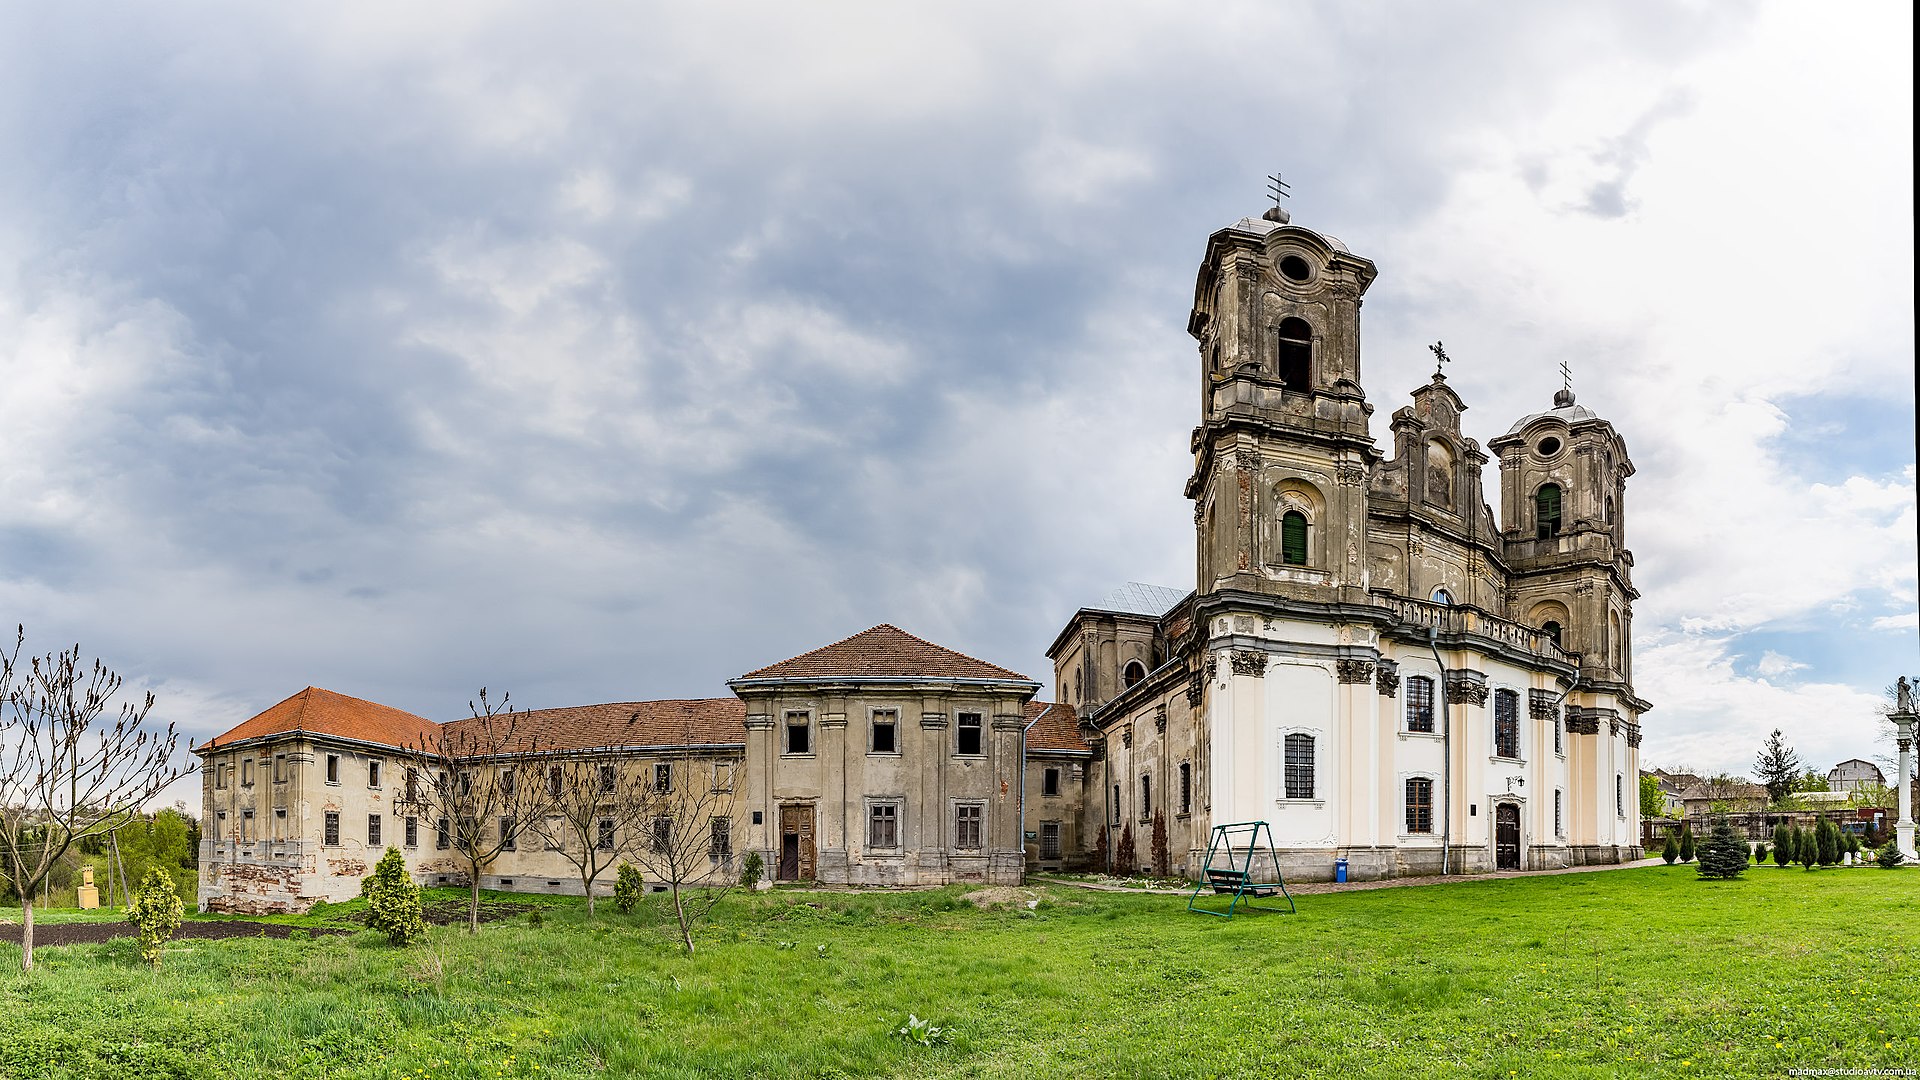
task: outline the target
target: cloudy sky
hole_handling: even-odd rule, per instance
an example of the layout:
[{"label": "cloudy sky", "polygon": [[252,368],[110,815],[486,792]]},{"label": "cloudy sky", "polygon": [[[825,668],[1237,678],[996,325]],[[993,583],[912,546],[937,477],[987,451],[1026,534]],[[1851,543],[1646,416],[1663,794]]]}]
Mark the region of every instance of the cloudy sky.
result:
[{"label": "cloudy sky", "polygon": [[1340,237],[1381,269],[1365,308],[1364,378],[1380,421],[1426,376],[1428,341],[1446,340],[1469,431],[1483,441],[1548,401],[1568,361],[1581,400],[1618,424],[1639,468],[1628,490],[1647,763],[1742,771],[1776,725],[1812,764],[1874,753],[1872,708],[1895,674],[1916,672],[1911,12],[1905,4],[1278,4],[1214,4],[0,5],[0,621],[26,623],[31,651],[78,642],[160,696],[159,714],[203,739],[311,683],[447,720],[484,684],[528,707],[725,693],[725,678],[884,621],[1045,679],[1044,649],[1071,610],[1129,579],[1191,588],[1191,516],[1182,491],[1198,358],[1183,328],[1207,234],[1262,207],[1263,174],[1285,171],[1296,222]]}]

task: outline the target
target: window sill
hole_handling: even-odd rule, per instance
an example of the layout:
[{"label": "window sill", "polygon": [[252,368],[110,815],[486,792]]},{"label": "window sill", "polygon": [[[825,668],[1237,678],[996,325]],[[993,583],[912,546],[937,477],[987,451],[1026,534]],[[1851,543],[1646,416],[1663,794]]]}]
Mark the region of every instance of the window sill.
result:
[{"label": "window sill", "polygon": [[956,751],[952,756],[956,758],[971,760],[986,760],[989,755],[984,752],[974,753],[962,753]]},{"label": "window sill", "polygon": [[1496,754],[1489,757],[1489,763],[1499,764],[1525,765],[1527,759]]},{"label": "window sill", "polygon": [[1441,839],[1440,835],[1433,833],[1403,833],[1398,835],[1398,839],[1402,844],[1414,841],[1423,841],[1434,846],[1439,846]]},{"label": "window sill", "polygon": [[886,848],[865,848],[862,853],[863,857],[872,858],[892,859],[905,860],[905,851],[896,847]]},{"label": "window sill", "polygon": [[866,757],[893,758],[899,758],[903,756],[902,752],[898,751],[880,751],[870,750],[866,752]]},{"label": "window sill", "polygon": [[781,759],[812,759],[817,756],[812,752],[794,753],[790,752],[779,755]]},{"label": "window sill", "polygon": [[1280,807],[1296,806],[1318,808],[1324,808],[1327,801],[1323,798],[1284,798],[1276,800],[1276,805]]},{"label": "window sill", "polygon": [[1436,732],[1414,731],[1402,729],[1397,734],[1402,738],[1422,739],[1440,741],[1446,737]]},{"label": "window sill", "polygon": [[1175,815],[1176,820],[1188,820],[1191,816],[1191,812],[1181,812]]}]

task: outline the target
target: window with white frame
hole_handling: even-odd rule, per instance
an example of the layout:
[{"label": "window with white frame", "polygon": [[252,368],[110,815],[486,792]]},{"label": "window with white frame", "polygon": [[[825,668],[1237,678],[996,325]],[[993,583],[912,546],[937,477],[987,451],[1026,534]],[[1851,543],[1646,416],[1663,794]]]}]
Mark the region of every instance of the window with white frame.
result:
[{"label": "window with white frame", "polygon": [[1405,715],[1406,731],[1432,734],[1434,732],[1433,679],[1423,675],[1414,675],[1405,680],[1405,692],[1406,700]]},{"label": "window with white frame", "polygon": [[1494,693],[1494,737],[1495,743],[1494,752],[1497,757],[1520,758],[1520,729],[1518,715],[1518,693],[1509,689],[1497,689]]},{"label": "window with white frame", "polygon": [[982,715],[977,713],[961,713],[957,716],[955,753],[964,756],[979,756],[984,754],[983,721]]},{"label": "window with white frame", "polygon": [[368,763],[368,787],[377,788],[381,786],[382,761],[371,759]]},{"label": "window with white frame", "polygon": [[1286,798],[1309,800],[1315,798],[1315,740],[1312,735],[1293,733],[1284,737],[1284,789]]},{"label": "window with white frame", "polygon": [[1413,777],[1407,779],[1404,786],[1405,804],[1405,831],[1410,834],[1429,834],[1433,833],[1433,779],[1425,777]]}]

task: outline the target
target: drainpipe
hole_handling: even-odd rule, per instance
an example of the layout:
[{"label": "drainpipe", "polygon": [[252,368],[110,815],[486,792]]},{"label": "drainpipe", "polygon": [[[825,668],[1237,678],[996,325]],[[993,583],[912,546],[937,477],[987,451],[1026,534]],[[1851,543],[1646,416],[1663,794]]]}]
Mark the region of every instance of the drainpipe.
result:
[{"label": "drainpipe", "polygon": [[1025,811],[1025,799],[1027,767],[1027,732],[1051,711],[1055,704],[1050,703],[1021,729],[1019,745],[1019,756],[1018,833],[1017,838],[1022,860],[1021,866],[1023,883],[1026,870]]},{"label": "drainpipe", "polygon": [[1442,875],[1446,876],[1450,874],[1451,776],[1451,764],[1450,713],[1445,686],[1446,666],[1437,647],[1438,627],[1429,627],[1429,646],[1439,668],[1438,691],[1442,720],[1443,748],[1443,858]]}]

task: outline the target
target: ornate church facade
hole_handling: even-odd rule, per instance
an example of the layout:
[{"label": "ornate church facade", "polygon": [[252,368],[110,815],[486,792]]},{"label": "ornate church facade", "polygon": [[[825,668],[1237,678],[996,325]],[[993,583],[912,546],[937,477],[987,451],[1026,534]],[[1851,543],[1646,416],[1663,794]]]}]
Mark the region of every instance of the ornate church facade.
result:
[{"label": "ornate church facade", "polygon": [[[1279,211],[1214,232],[1199,271],[1188,328],[1197,341],[1200,422],[1191,435],[1196,584],[1191,591],[1132,584],[1073,614],[1048,650],[1058,702],[1038,702],[1039,681],[884,625],[730,680],[731,697],[579,706],[526,714],[554,758],[580,757],[666,784],[705,784],[728,797],[712,821],[709,878],[730,879],[753,850],[775,878],[860,886],[1019,881],[1033,869],[1133,866],[1199,876],[1214,824],[1268,821],[1288,878],[1327,880],[1341,859],[1354,879],[1611,863],[1637,858],[1640,718],[1649,708],[1631,689],[1632,557],[1624,543],[1625,483],[1634,468],[1614,428],[1566,392],[1483,445],[1463,433],[1465,404],[1439,371],[1389,418],[1390,453],[1374,440],[1361,376],[1360,307],[1376,268],[1332,237],[1290,224]],[[423,882],[456,884],[465,872],[448,851],[448,822],[431,820],[408,798],[400,754],[445,725],[388,707],[310,687],[204,744],[201,907],[245,911],[293,910],[352,895],[384,846],[398,847]],[[490,889],[579,892],[559,849],[516,844],[481,874]],[[1499,458],[1499,518],[1480,490],[1490,454]],[[603,824],[596,844],[645,843]]]},{"label": "ornate church facade", "polygon": [[[1631,555],[1624,543],[1625,483],[1634,467],[1615,429],[1563,390],[1549,409],[1523,417],[1484,447],[1461,428],[1466,405],[1439,371],[1390,417],[1391,454],[1374,442],[1361,376],[1360,307],[1376,267],[1335,240],[1272,213],[1215,232],[1200,269],[1188,328],[1199,344],[1200,421],[1191,438],[1197,588],[1188,596],[1135,586],[1128,600],[1078,611],[1048,650],[1064,700],[1078,708],[1100,753],[1101,789],[1088,795],[1108,829],[1147,863],[1153,830],[1165,829],[1167,860],[1196,872],[1214,823],[1269,821],[1289,876],[1325,879],[1344,858],[1353,878],[1556,867],[1637,859],[1640,717],[1651,707],[1632,693]],[[1480,489],[1488,455],[1497,455],[1501,489],[1498,521]]]}]

